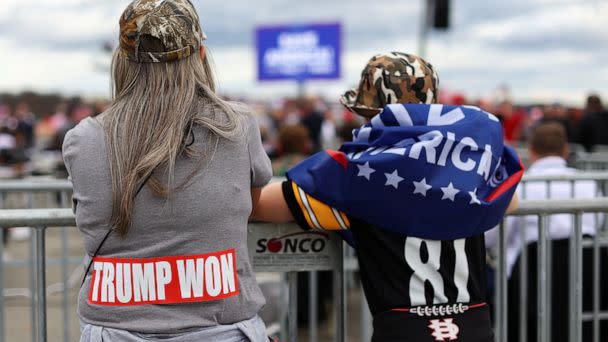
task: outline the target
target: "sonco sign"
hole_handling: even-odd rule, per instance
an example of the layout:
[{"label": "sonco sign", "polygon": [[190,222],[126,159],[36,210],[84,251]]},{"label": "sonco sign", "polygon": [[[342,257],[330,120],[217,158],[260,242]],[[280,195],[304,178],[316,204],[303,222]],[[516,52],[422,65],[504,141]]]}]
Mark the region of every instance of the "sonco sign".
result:
[{"label": "sonco sign", "polygon": [[317,232],[299,232],[271,238],[260,238],[257,243],[256,253],[300,253],[304,254],[311,253],[320,253],[325,249],[329,240],[328,234]]},{"label": "sonco sign", "polygon": [[295,270],[332,270],[338,254],[338,249],[333,237],[326,233],[320,232],[307,232],[303,231],[293,224],[287,225],[251,224],[248,229],[248,247],[251,260],[256,271],[266,271],[285,272]]}]

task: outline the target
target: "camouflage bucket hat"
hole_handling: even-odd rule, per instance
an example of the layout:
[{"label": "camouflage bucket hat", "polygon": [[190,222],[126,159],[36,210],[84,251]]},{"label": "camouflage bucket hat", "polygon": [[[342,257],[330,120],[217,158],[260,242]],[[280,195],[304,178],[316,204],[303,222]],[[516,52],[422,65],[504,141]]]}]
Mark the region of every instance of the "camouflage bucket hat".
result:
[{"label": "camouflage bucket hat", "polygon": [[193,5],[189,0],[134,0],[124,11],[120,19],[120,50],[129,60],[140,63],[147,63],[170,62],[181,60],[196,52],[206,37],[200,26],[199,18]]},{"label": "camouflage bucket hat", "polygon": [[429,104],[437,102],[437,95],[439,79],[431,64],[417,56],[398,52],[392,52],[388,54],[375,55],[368,63],[363,72],[358,88],[346,92],[340,99],[341,103],[351,111],[365,117],[371,117],[381,112],[386,105],[396,103],[414,103]]}]

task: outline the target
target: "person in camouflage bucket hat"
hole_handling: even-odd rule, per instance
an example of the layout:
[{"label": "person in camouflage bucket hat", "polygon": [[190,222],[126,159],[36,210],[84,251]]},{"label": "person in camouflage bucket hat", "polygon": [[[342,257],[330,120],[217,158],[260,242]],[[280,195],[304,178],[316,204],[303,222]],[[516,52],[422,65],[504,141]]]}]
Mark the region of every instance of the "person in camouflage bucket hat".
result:
[{"label": "person in camouflage bucket hat", "polygon": [[372,57],[364,69],[358,88],[347,91],[341,98],[341,103],[351,111],[364,117],[370,118],[381,112],[386,105],[396,103],[416,103],[427,104],[436,103],[439,79],[432,65],[421,58],[415,55],[398,52],[393,52],[386,54],[380,54]]},{"label": "person in camouflage bucket hat", "polygon": [[129,60],[140,63],[172,62],[186,58],[196,52],[201,46],[206,37],[199,24],[199,18],[190,0],[135,0],[127,7],[120,18],[120,50]]},{"label": "person in camouflage bucket hat", "polygon": [[[264,187],[251,217],[255,220],[280,224],[295,221],[304,231],[337,233],[356,250],[362,288],[373,319],[372,342],[406,342],[439,341],[493,342],[494,335],[487,298],[484,235],[482,231],[466,232],[463,227],[477,224],[491,215],[500,221],[506,208],[509,213],[517,208],[517,196],[511,197],[523,170],[514,155],[502,146],[502,134],[495,116],[472,108],[437,105],[438,76],[432,66],[418,56],[395,52],[373,57],[363,71],[359,87],[344,94],[341,101],[350,110],[366,118],[368,123],[353,131],[353,142],[346,141],[338,151],[329,149],[309,157],[286,172],[286,181],[273,183]],[[483,212],[471,213],[466,212],[482,203],[477,197],[478,187],[486,186],[487,179],[475,167],[472,156],[482,159],[484,149],[488,160],[498,161],[495,170],[508,170],[501,161],[511,159],[514,172],[499,192],[510,186],[508,194],[503,192],[500,206],[491,207],[499,202],[484,199]],[[465,190],[453,188],[456,183],[475,189],[458,205],[455,194],[467,196]],[[464,148],[468,148],[466,161],[474,166],[465,171],[460,155]],[[457,221],[445,219],[445,213],[452,210]],[[506,157],[492,155],[492,149]],[[467,122],[466,115],[478,118]],[[484,142],[495,141],[494,147]],[[485,228],[496,225],[490,222]]]}]

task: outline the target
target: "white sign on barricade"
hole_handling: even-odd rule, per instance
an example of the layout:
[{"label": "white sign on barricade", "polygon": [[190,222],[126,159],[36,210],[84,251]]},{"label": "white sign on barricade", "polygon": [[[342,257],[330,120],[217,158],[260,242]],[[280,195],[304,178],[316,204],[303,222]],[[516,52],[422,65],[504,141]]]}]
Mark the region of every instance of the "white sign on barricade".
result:
[{"label": "white sign on barricade", "polygon": [[291,224],[280,225],[262,224],[250,224],[248,228],[248,248],[253,266],[256,271],[280,272],[299,271],[314,271],[335,269],[335,264],[339,254],[337,241],[338,237],[324,232],[312,231],[304,231]]}]

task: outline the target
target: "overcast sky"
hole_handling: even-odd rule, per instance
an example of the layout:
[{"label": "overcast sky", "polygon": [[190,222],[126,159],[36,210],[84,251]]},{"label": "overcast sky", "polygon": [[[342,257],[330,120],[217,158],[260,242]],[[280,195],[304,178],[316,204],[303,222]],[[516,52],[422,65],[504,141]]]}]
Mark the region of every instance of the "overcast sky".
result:
[{"label": "overcast sky", "polygon": [[[426,58],[438,69],[442,88],[462,91],[470,97],[490,96],[500,83],[508,85],[517,101],[556,101],[580,105],[589,91],[599,92],[608,102],[608,0],[452,0],[452,29],[447,32],[435,32],[430,35]],[[422,0],[193,0],[199,12],[217,70],[221,91],[228,94],[268,97],[294,94],[296,86],[289,82],[260,84],[256,82],[253,38],[255,25],[339,21],[343,23],[345,40],[341,81],[312,81],[308,86],[309,91],[333,98],[356,83],[366,61],[376,53],[391,51],[417,52]],[[16,92],[28,89],[46,92],[54,91],[91,96],[108,96],[109,76],[103,70],[109,59],[101,47],[104,41],[117,42],[118,18],[129,0],[1,0],[0,13],[0,92]]]}]

